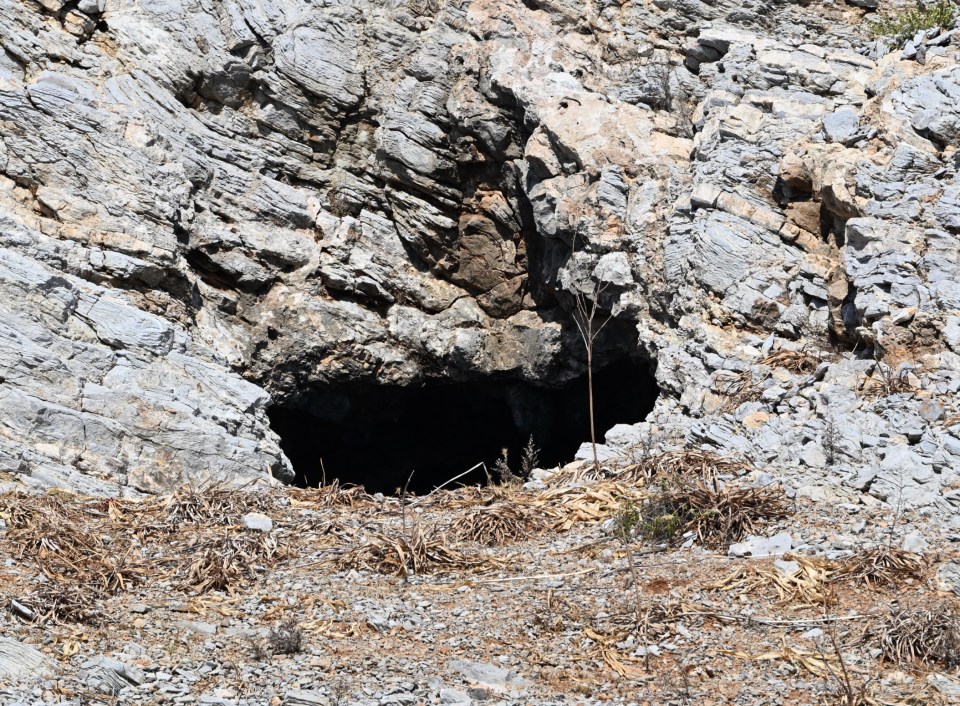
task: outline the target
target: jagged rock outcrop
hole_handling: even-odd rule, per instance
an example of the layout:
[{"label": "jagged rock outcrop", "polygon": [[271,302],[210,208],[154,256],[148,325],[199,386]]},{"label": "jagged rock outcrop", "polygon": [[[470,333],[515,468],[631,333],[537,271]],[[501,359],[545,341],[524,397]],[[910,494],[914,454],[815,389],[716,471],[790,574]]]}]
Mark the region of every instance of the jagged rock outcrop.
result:
[{"label": "jagged rock outcrop", "polygon": [[[912,54],[869,43],[860,6],[689,2],[617,3],[447,1],[310,5],[286,0],[136,2],[16,0],[0,8],[0,394],[0,466],[36,482],[153,490],[207,475],[289,478],[291,471],[265,418],[269,397],[308,405],[311,388],[348,381],[400,384],[422,379],[502,376],[555,383],[583,370],[569,316],[573,294],[594,276],[608,279],[603,306],[623,322],[599,353],[630,351],[655,363],[662,397],[648,423],[607,436],[611,446],[627,447],[651,433],[665,443],[702,444],[796,470],[809,488],[844,481],[885,501],[950,511],[960,454],[954,393],[960,384],[960,281],[955,145],[960,122],[954,35],[933,32]],[[893,492],[888,467],[902,476]]]}]

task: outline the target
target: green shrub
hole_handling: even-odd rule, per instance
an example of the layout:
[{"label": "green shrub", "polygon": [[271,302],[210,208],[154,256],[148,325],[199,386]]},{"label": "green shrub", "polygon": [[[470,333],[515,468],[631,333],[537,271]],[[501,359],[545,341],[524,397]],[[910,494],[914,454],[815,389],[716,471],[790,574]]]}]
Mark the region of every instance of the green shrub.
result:
[{"label": "green shrub", "polygon": [[627,545],[634,539],[637,528],[641,521],[641,513],[631,501],[626,501],[620,507],[613,519],[613,535],[624,544]]},{"label": "green shrub", "polygon": [[956,17],[956,9],[952,0],[939,0],[934,4],[929,6],[919,1],[914,9],[900,11],[894,14],[869,23],[869,30],[872,35],[878,37],[888,37],[899,43],[911,38],[919,31],[937,27],[947,29],[951,27]]},{"label": "green shrub", "polygon": [[687,529],[687,525],[694,518],[695,513],[681,493],[669,483],[661,481],[649,498],[642,503],[637,525],[637,534],[647,540],[657,542],[673,542]]}]

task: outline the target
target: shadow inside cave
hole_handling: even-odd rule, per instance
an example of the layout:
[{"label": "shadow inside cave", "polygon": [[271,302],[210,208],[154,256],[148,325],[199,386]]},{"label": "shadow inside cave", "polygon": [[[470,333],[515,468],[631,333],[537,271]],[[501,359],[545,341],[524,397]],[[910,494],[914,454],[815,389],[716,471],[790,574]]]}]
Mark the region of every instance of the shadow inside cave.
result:
[{"label": "shadow inside cave", "polygon": [[[297,407],[276,405],[269,412],[271,424],[294,468],[298,486],[315,486],[338,479],[341,483],[363,485],[368,492],[396,493],[410,479],[410,491],[421,495],[482,462],[491,470],[505,448],[512,468],[517,471],[523,450],[531,435],[540,451],[540,467],[552,467],[572,460],[581,443],[589,439],[586,375],[558,388],[547,388],[507,379],[401,386],[350,385],[318,390]],[[594,372],[594,395],[598,443],[604,431],[616,424],[641,422],[653,407],[658,390],[649,365],[621,360]],[[458,484],[483,484],[487,479],[484,470],[479,467],[459,480]]]}]

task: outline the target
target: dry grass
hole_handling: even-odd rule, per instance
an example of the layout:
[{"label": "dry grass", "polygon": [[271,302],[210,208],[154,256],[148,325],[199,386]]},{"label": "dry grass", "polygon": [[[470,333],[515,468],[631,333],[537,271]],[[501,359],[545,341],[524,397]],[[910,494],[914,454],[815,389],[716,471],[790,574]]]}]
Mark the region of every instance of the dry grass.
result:
[{"label": "dry grass", "polygon": [[339,558],[338,564],[341,569],[354,569],[404,577],[411,574],[417,575],[448,571],[473,571],[483,569],[496,568],[499,564],[491,558],[464,554],[446,544],[444,537],[432,528],[426,534],[420,525],[416,524],[405,534],[398,533],[391,535],[375,531],[361,544],[352,548]]},{"label": "dry grass", "polygon": [[199,593],[218,590],[224,590],[232,594],[240,586],[256,578],[259,570],[268,568],[287,555],[271,535],[266,533],[241,533],[200,539],[186,548],[183,555],[190,561],[181,572],[182,576],[181,584],[183,588]]},{"label": "dry grass", "polygon": [[769,520],[785,518],[792,514],[792,507],[780,486],[752,487],[721,486],[701,481],[694,485],[667,490],[664,494],[668,507],[673,508],[673,514],[685,521],[679,529],[680,533],[692,532],[703,547],[720,548],[742,539],[749,534],[754,533]]},{"label": "dry grass", "polygon": [[449,529],[450,536],[460,541],[470,541],[491,546],[500,545],[529,537],[545,524],[543,513],[522,504],[501,502],[485,507],[471,509],[461,513],[452,520]]},{"label": "dry grass", "polygon": [[952,669],[960,665],[960,620],[954,602],[940,601],[923,608],[901,608],[894,611],[874,630],[884,657],[900,666],[919,667],[924,666]]},{"label": "dry grass", "polygon": [[0,497],[0,513],[10,528],[6,536],[19,560],[31,560],[46,580],[24,600],[44,620],[93,620],[98,614],[94,606],[98,600],[123,590],[142,581],[147,573],[135,539],[112,522],[110,514],[100,511],[105,501],[82,502],[72,497],[51,494],[42,496],[7,494]]},{"label": "dry grass", "polygon": [[910,379],[910,374],[916,372],[907,368],[901,368],[898,372],[885,362],[877,361],[870,375],[863,377],[859,382],[856,390],[864,396],[870,398],[884,397],[896,394],[916,391]]},{"label": "dry grass", "polygon": [[928,567],[927,561],[920,555],[897,548],[882,546],[875,549],[860,552],[836,563],[834,571],[836,581],[851,580],[870,586],[891,584],[908,579],[923,579]]},{"label": "dry grass", "polygon": [[288,618],[271,629],[268,636],[270,648],[274,654],[288,655],[299,653],[303,647],[304,638],[303,631],[298,622],[295,618]]}]

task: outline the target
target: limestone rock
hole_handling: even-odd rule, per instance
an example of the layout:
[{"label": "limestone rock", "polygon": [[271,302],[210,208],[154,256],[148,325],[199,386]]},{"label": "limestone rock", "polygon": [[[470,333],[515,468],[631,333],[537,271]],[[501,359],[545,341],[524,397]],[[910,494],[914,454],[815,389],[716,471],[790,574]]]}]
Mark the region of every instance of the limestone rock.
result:
[{"label": "limestone rock", "polygon": [[760,558],[780,556],[790,551],[793,547],[793,540],[789,533],[784,532],[770,537],[754,536],[749,536],[742,542],[734,544],[729,547],[728,554],[733,557],[741,557]]},{"label": "limestone rock", "polygon": [[450,669],[459,673],[469,682],[500,693],[517,693],[530,684],[527,680],[511,670],[488,663],[476,662],[464,660],[455,660],[448,665]]},{"label": "limestone rock", "polygon": [[250,530],[262,532],[270,532],[273,528],[273,522],[270,517],[261,513],[252,512],[242,516],[241,520],[245,528]]},{"label": "limestone rock", "polygon": [[[601,451],[614,456],[654,430],[681,443],[786,466],[801,488],[843,487],[879,502],[895,503],[892,465],[905,462],[903,500],[927,512],[949,512],[960,434],[938,427],[956,415],[960,376],[958,202],[958,69],[950,30],[918,37],[910,60],[871,39],[847,8],[786,3],[763,15],[734,1],[607,5],[592,10],[567,0],[533,6],[520,0],[316,6],[293,2],[62,3],[15,0],[0,7],[0,398],[0,469],[33,486],[63,486],[98,494],[158,491],[203,479],[291,480],[293,473],[266,416],[271,403],[307,410],[329,385],[514,378],[553,386],[582,374],[585,363],[571,315],[575,294],[599,279],[607,285],[600,312],[615,314],[619,326],[597,344],[600,364],[628,353],[654,362],[661,396],[646,425],[611,434]],[[869,365],[872,356],[911,363],[900,381]],[[757,386],[739,410],[728,392],[735,376]]]},{"label": "limestone rock", "polygon": [[56,662],[33,647],[10,638],[0,637],[0,677],[6,680],[17,682],[29,679],[44,679],[55,675],[59,670]]}]

